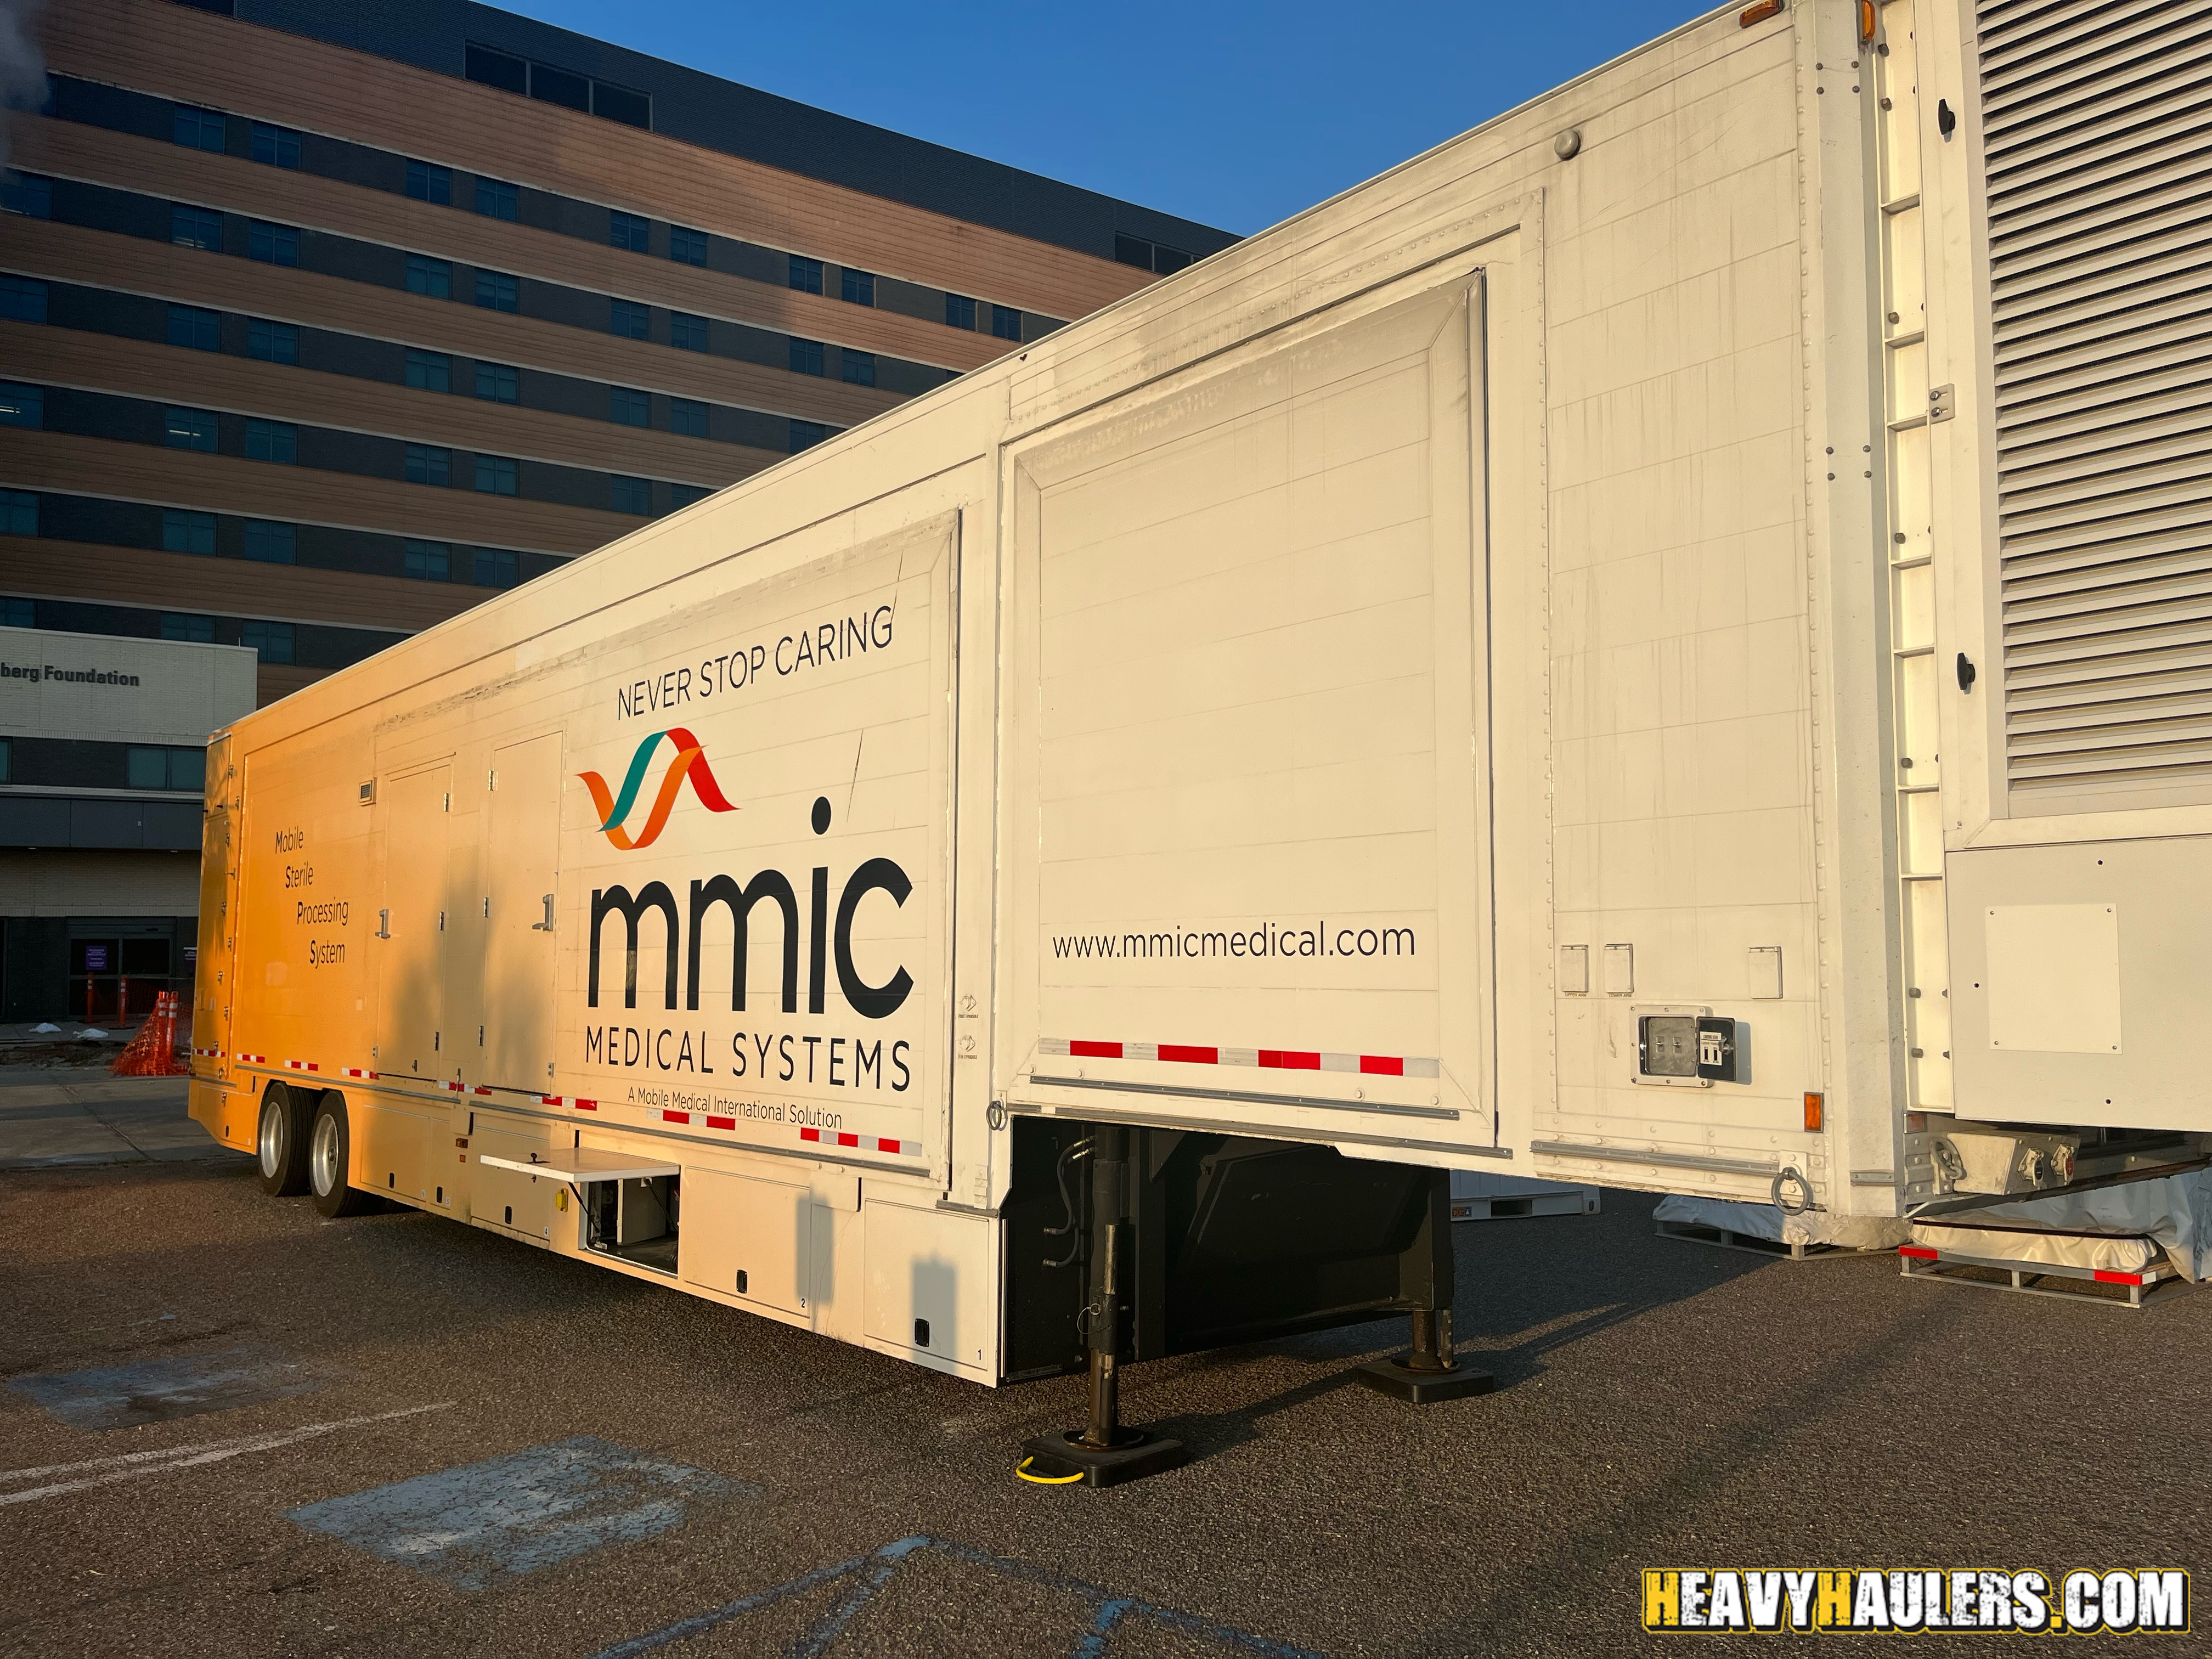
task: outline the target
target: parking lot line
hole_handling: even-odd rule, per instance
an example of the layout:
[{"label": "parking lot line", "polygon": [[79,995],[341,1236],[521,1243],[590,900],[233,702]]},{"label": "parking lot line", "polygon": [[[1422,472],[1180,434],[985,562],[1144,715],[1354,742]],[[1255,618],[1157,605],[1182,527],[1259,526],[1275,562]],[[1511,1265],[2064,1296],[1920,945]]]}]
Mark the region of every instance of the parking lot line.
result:
[{"label": "parking lot line", "polygon": [[185,1468],[202,1466],[249,1453],[274,1449],[337,1431],[450,1408],[458,1402],[447,1401],[225,1441],[200,1443],[179,1447],[127,1453],[80,1462],[0,1472],[0,1485],[80,1471],[100,1471],[80,1479],[0,1493],[0,1506],[31,1502]]},{"label": "parking lot line", "polygon": [[820,1567],[781,1583],[600,1650],[590,1659],[629,1659],[680,1641],[871,1567],[862,1583],[806,1631],[787,1650],[797,1659],[817,1659],[871,1600],[894,1579],[902,1564],[919,1551],[935,1551],[988,1571],[1073,1593],[1091,1603],[1091,1619],[1069,1659],[1103,1659],[1117,1629],[1129,1618],[1142,1618],[1263,1659],[1322,1659],[1322,1656],[1182,1611],[1115,1595],[1079,1579],[988,1553],[952,1540],[922,1534],[896,1540],[870,1553]]}]

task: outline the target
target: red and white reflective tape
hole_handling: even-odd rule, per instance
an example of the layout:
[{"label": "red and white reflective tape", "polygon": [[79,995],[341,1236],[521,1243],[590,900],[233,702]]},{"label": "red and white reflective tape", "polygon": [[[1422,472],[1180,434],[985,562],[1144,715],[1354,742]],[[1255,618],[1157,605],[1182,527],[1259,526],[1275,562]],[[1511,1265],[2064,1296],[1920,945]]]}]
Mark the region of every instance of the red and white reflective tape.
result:
[{"label": "red and white reflective tape", "polygon": [[214,1048],[202,1048],[195,1047],[191,1051],[195,1056],[220,1058],[223,1056],[223,1051]]},{"label": "red and white reflective tape", "polygon": [[1054,1038],[1040,1038],[1036,1048],[1040,1054],[1224,1066],[1371,1075],[1436,1078],[1441,1075],[1437,1059],[1330,1052]]},{"label": "red and white reflective tape", "polygon": [[380,1074],[374,1071],[354,1067],[337,1067],[337,1074],[349,1078],[368,1080],[377,1080]]},{"label": "red and white reflective tape", "polygon": [[493,1087],[485,1085],[472,1085],[468,1091],[477,1096],[490,1096],[494,1091]]},{"label": "red and white reflective tape", "polygon": [[542,1095],[538,1097],[541,1104],[590,1111],[598,1111],[599,1103],[594,1099],[551,1095]]},{"label": "red and white reflective tape", "polygon": [[459,1081],[448,1080],[443,1082],[441,1086],[445,1091],[456,1093],[461,1093],[465,1091],[465,1085]]},{"label": "red and white reflective tape", "polygon": [[264,1065],[268,1064],[267,1056],[240,1051],[236,1054],[235,1058],[243,1064]]},{"label": "red and white reflective tape", "polygon": [[662,1121],[687,1126],[692,1121],[692,1115],[690,1112],[672,1109],[664,1109],[661,1114]]},{"label": "red and white reflective tape", "polygon": [[291,1070],[312,1073],[319,1073],[319,1066],[315,1062],[289,1059],[283,1062],[285,1067]]},{"label": "red and white reflective tape", "polygon": [[919,1146],[909,1147],[899,1139],[864,1136],[843,1132],[827,1132],[813,1127],[804,1127],[799,1132],[802,1141],[896,1154],[919,1154]]}]

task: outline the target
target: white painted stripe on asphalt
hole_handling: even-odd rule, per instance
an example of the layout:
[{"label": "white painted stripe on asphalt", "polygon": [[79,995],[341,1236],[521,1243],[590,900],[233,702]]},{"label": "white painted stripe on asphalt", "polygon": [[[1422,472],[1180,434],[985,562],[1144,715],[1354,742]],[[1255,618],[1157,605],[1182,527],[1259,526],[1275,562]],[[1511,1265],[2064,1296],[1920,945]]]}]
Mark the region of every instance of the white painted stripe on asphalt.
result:
[{"label": "white painted stripe on asphalt", "polygon": [[200,1443],[165,1449],[140,1451],[73,1463],[0,1472],[0,1484],[83,1471],[102,1471],[78,1480],[55,1483],[17,1492],[0,1493],[0,1506],[27,1502],[179,1468],[210,1463],[246,1453],[272,1449],[344,1429],[397,1419],[453,1407],[456,1401],[442,1401],[362,1417],[322,1423],[225,1442]]}]

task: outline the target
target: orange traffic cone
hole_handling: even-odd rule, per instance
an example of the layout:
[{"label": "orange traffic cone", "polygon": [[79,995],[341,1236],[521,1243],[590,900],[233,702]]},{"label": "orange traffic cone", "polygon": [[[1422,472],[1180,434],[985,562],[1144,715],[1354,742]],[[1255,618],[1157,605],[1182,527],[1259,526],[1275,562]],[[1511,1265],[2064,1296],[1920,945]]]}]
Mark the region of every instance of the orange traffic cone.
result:
[{"label": "orange traffic cone", "polygon": [[124,1076],[171,1076],[185,1074],[187,1068],[178,1061],[176,1052],[176,994],[166,991],[158,994],[155,1007],[124,1051],[111,1065],[111,1073]]}]

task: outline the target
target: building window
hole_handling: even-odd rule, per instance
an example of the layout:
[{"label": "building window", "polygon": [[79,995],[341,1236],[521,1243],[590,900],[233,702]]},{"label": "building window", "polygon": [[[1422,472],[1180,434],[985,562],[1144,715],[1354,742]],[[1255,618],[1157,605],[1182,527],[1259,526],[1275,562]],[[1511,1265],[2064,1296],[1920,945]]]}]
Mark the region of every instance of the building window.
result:
[{"label": "building window", "polygon": [[823,290],[823,266],[821,261],[793,254],[789,256],[788,272],[788,286],[794,289],[819,295]]},{"label": "building window", "polygon": [[220,350],[220,314],[215,311],[171,303],[167,308],[167,342],[173,346],[207,351]]},{"label": "building window", "polygon": [[173,110],[172,137],[176,143],[204,151],[222,153],[227,145],[227,118],[216,111],[179,104]]},{"label": "building window", "polygon": [[617,298],[611,301],[611,331],[617,335],[635,339],[647,339],[649,334],[649,308],[644,304]]},{"label": "building window", "polygon": [[670,257],[676,261],[703,267],[708,262],[708,239],[705,232],[672,225],[670,231]]},{"label": "building window", "polygon": [[249,520],[245,524],[245,550],[246,558],[255,562],[285,564],[296,563],[296,537],[295,526],[288,523]]},{"label": "building window", "polygon": [[450,452],[447,447],[409,443],[405,447],[404,476],[407,482],[444,487],[450,483]]},{"label": "building window", "polygon": [[527,94],[528,65],[525,60],[470,43],[465,49],[465,75],[467,79],[521,95]]},{"label": "building window", "polygon": [[791,372],[819,376],[824,374],[824,353],[823,343],[792,337],[789,341],[789,365]]},{"label": "building window", "polygon": [[166,641],[185,642],[213,643],[213,620],[210,617],[164,612],[161,619],[161,637]]},{"label": "building window", "polygon": [[301,133],[287,127],[256,121],[252,125],[251,157],[255,162],[296,171],[301,166]]},{"label": "building window", "polygon": [[39,496],[33,492],[0,489],[0,533],[35,537],[39,532]]},{"label": "building window", "polygon": [[295,660],[294,629],[289,623],[248,620],[242,624],[240,644],[257,652],[263,664],[291,665]]},{"label": "building window", "polygon": [[298,359],[298,328],[291,324],[256,318],[248,319],[248,356],[258,360],[288,365],[296,365]]},{"label": "building window", "polygon": [[166,410],[165,441],[167,447],[212,453],[216,448],[216,418],[212,412],[172,406]]},{"label": "building window", "polygon": [[417,349],[409,349],[406,353],[405,381],[410,388],[442,393],[450,392],[450,359],[447,354]]},{"label": "building window", "polygon": [[167,551],[203,556],[213,555],[216,550],[216,520],[212,514],[172,508],[162,511],[162,547]]},{"label": "building window", "polygon": [[0,276],[0,316],[9,319],[44,324],[48,317],[48,292],[46,283],[41,280],[16,276]]},{"label": "building window", "polygon": [[299,231],[295,228],[259,221],[252,221],[249,228],[248,256],[255,261],[288,267],[296,267],[299,262]]},{"label": "building window", "polygon": [[451,268],[448,261],[411,254],[407,257],[406,283],[408,291],[412,294],[442,299],[450,298]]},{"label": "building window", "polygon": [[846,382],[871,387],[876,384],[876,359],[874,354],[847,349],[842,349],[842,378]]},{"label": "building window", "polygon": [[651,130],[651,106],[649,95],[595,80],[592,83],[592,113],[599,117],[644,130]]},{"label": "building window", "polygon": [[520,583],[519,554],[510,550],[482,549],[474,550],[472,563],[472,580],[475,586],[499,588],[511,588]]},{"label": "building window", "polygon": [[405,193],[410,198],[440,205],[451,204],[451,169],[446,166],[410,159],[407,163]]},{"label": "building window", "polygon": [[611,509],[615,512],[647,517],[651,513],[649,482],[646,479],[614,474],[611,479]]},{"label": "building window", "polygon": [[1021,338],[1022,314],[1018,309],[994,304],[991,307],[991,331],[994,337],[1018,342]]},{"label": "building window", "polygon": [[441,581],[449,580],[451,560],[449,545],[445,543],[410,538],[404,541],[404,574],[410,579]]},{"label": "building window", "polygon": [[173,245],[220,252],[222,246],[222,216],[212,210],[187,205],[173,205],[171,219],[171,240]]},{"label": "building window", "polygon": [[611,210],[610,243],[614,247],[641,252],[649,252],[649,222],[644,217],[618,210]]},{"label": "building window", "polygon": [[680,510],[706,498],[714,493],[710,488],[678,483],[671,483],[670,489],[672,512]]},{"label": "building window", "polygon": [[1123,234],[1116,234],[1115,256],[1117,262],[1165,275],[1178,271],[1194,263],[1195,256],[1185,251]]},{"label": "building window", "polygon": [[516,404],[519,399],[519,372],[514,366],[480,362],[476,366],[475,394],[478,398],[507,404]]},{"label": "building window", "polygon": [[709,320],[704,317],[678,312],[671,312],[671,345],[678,349],[704,352],[709,349]]},{"label": "building window", "polygon": [[479,215],[510,222],[517,220],[519,188],[514,184],[478,177],[475,182],[474,210]]},{"label": "building window", "polygon": [[41,175],[9,172],[0,174],[0,211],[40,219],[51,219],[52,179]]},{"label": "building window", "polygon": [[841,268],[841,298],[846,302],[872,307],[875,304],[875,277],[873,274],[848,268]]},{"label": "building window", "polygon": [[250,417],[246,422],[246,455],[249,459],[287,465],[296,464],[296,428],[291,423]]},{"label": "building window", "polygon": [[709,407],[706,403],[672,397],[670,400],[671,429],[675,434],[704,438],[708,436]]},{"label": "building window", "polygon": [[511,496],[518,495],[518,463],[514,459],[478,454],[475,463],[475,488],[477,492]]},{"label": "building window", "polygon": [[40,428],[43,423],[43,387],[18,383],[0,382],[0,425]]},{"label": "building window", "polygon": [[795,453],[823,441],[828,434],[828,428],[821,423],[793,419],[789,422],[789,445],[792,451]]},{"label": "building window", "polygon": [[646,391],[613,386],[611,390],[611,417],[616,423],[643,428],[651,426],[650,399]]},{"label": "building window", "polygon": [[175,791],[204,787],[204,750],[131,745],[127,751],[127,786],[132,789]]},{"label": "building window", "polygon": [[590,85],[586,76],[534,62],[531,67],[531,98],[586,113],[590,106]]},{"label": "building window", "polygon": [[9,598],[0,606],[0,625],[18,628],[29,629],[35,627],[35,608],[33,601],[27,599]]},{"label": "building window", "polygon": [[519,307],[519,281],[515,276],[479,270],[475,276],[475,302],[477,307],[507,313],[516,313]]},{"label": "building window", "polygon": [[945,322],[949,326],[969,331],[975,329],[976,302],[974,299],[948,293],[945,296]]}]

